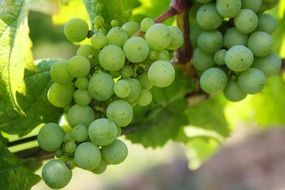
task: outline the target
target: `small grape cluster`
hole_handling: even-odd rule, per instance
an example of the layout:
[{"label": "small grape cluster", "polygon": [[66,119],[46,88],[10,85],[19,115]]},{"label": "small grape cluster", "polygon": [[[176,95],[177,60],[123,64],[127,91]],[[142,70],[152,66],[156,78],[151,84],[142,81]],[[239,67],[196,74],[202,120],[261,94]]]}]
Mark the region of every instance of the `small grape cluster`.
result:
[{"label": "small grape cluster", "polygon": [[167,26],[160,23],[156,23],[150,18],[145,18],[139,23],[131,21],[124,24],[120,27],[117,19],[111,22],[112,27],[107,33],[103,17],[97,16],[94,21],[95,25],[94,31],[90,31],[87,23],[83,19],[73,18],[64,25],[64,33],[67,39],[73,42],[82,42],[89,34],[91,44],[83,45],[78,48],[75,56],[66,61],[58,61],[51,66],[50,73],[51,78],[54,82],[49,89],[47,96],[51,104],[66,111],[66,120],[70,128],[66,131],[56,123],[47,123],[40,131],[38,135],[39,146],[45,151],[54,152],[57,158],[48,162],[43,166],[42,177],[46,184],[53,188],[61,188],[68,184],[72,175],[71,169],[75,166],[99,174],[106,170],[107,165],[120,163],[124,161],[128,153],[127,146],[117,138],[121,133],[121,128],[128,126],[133,120],[133,106],[148,106],[152,101],[152,94],[150,90],[153,86],[160,87],[168,87],[175,79],[175,70],[170,61],[171,53],[183,45],[183,35],[180,29],[174,26]]},{"label": "small grape cluster", "polygon": [[263,12],[273,7],[279,1],[272,0],[196,0],[198,6],[193,26],[192,42],[195,47],[192,61],[194,66],[197,71],[201,72],[200,83],[201,89],[210,94],[214,94],[223,91],[226,98],[231,101],[239,101],[245,98],[249,94],[256,94],[262,90],[266,81],[266,78],[276,74],[280,71],[281,63],[280,57],[272,51],[273,41],[271,35],[277,27],[277,22],[273,16]]}]

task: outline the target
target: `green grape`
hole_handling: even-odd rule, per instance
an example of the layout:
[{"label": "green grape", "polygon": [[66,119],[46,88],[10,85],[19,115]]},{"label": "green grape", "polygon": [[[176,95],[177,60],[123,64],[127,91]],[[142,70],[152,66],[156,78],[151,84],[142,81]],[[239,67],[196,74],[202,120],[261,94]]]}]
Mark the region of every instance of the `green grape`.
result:
[{"label": "green grape", "polygon": [[99,166],[99,165],[101,161],[101,154],[99,148],[94,144],[90,142],[83,142],[77,146],[74,156],[74,159],[78,167],[87,170],[92,170]]},{"label": "green grape", "polygon": [[83,45],[79,47],[76,53],[76,55],[81,56],[82,56],[88,59],[91,65],[91,67],[93,67],[98,64],[99,64],[99,58],[98,60],[99,55],[99,51],[95,49],[90,45]]},{"label": "green grape", "polygon": [[149,90],[153,87],[153,85],[149,80],[147,73],[142,73],[144,74],[139,75],[137,78],[141,84],[142,86],[142,88]]},{"label": "green grape", "polygon": [[230,70],[237,72],[245,71],[247,69],[252,65],[254,58],[254,56],[250,49],[245,46],[241,45],[237,45],[235,46],[234,46],[228,50],[225,56],[225,63]]},{"label": "green grape", "polygon": [[158,51],[152,50],[150,50],[149,53],[149,58],[153,61],[155,61],[159,59],[159,55]]},{"label": "green grape", "polygon": [[255,56],[261,57],[269,55],[271,53],[273,44],[273,40],[271,36],[268,34],[264,32],[255,32],[251,34],[248,40],[248,44],[247,45],[249,49],[253,52]]},{"label": "green grape", "polygon": [[97,28],[99,28],[103,27],[104,23],[104,18],[101,16],[96,16],[94,19],[94,23]]},{"label": "green grape", "polygon": [[203,73],[200,78],[200,85],[202,89],[206,92],[210,94],[215,94],[221,91],[223,91],[227,84],[227,77],[224,71],[218,68],[212,68],[208,69],[204,72]]},{"label": "green grape", "polygon": [[116,139],[118,131],[118,129],[115,123],[112,121],[108,119],[104,118],[99,118],[101,119],[97,119],[91,123],[88,129],[89,139],[90,137],[91,142],[98,146],[105,146],[110,144]]},{"label": "green grape", "polygon": [[66,37],[69,41],[75,42],[79,42],[85,39],[87,36],[89,28],[87,23],[83,20],[79,18],[74,18],[70,20],[64,25],[64,33]]},{"label": "green grape", "polygon": [[166,25],[159,23],[157,23],[153,25],[146,31],[145,35],[145,39],[151,49],[156,50],[161,50],[167,48],[170,44],[172,39],[171,38],[171,34],[169,29]]},{"label": "green grape", "polygon": [[131,123],[133,116],[133,109],[131,105],[127,102],[123,100],[115,100],[109,104],[106,110],[106,114],[108,119],[113,120],[119,127],[123,127],[126,126]]},{"label": "green grape", "polygon": [[211,2],[213,0],[195,0],[199,3],[206,4]]},{"label": "green grape", "polygon": [[68,70],[71,76],[78,78],[84,77],[88,75],[90,71],[90,67],[91,67],[90,63],[88,59],[82,56],[73,56],[68,62]]},{"label": "green grape", "polygon": [[171,63],[166,61],[155,61],[150,67],[148,71],[148,76],[149,80],[154,86],[161,87],[166,87],[170,85],[174,80],[175,76],[175,70]]},{"label": "green grape", "polygon": [[214,60],[217,65],[224,65],[225,63],[225,56],[227,52],[228,51],[224,49],[220,49],[222,50],[217,51],[214,56]]},{"label": "green grape", "polygon": [[212,54],[221,49],[223,42],[223,36],[221,32],[217,30],[212,30],[214,31],[205,31],[203,32],[199,35],[197,43],[199,48],[206,53],[211,54]]},{"label": "green grape", "polygon": [[64,135],[64,140],[63,138],[65,144],[66,143],[67,143],[73,140],[72,134],[69,132]]},{"label": "green grape", "polygon": [[76,104],[69,109],[67,116],[67,119],[69,123],[71,126],[75,126],[79,124],[82,124],[86,126],[90,126],[89,125],[95,118],[94,112],[93,111],[91,107],[87,106],[80,106]]},{"label": "green grape", "polygon": [[128,150],[126,145],[121,140],[117,139],[111,144],[103,147],[102,147],[101,151],[102,157],[107,164],[118,164],[123,162],[126,158],[128,154]]},{"label": "green grape", "polygon": [[111,44],[116,45],[120,47],[123,47],[124,43],[127,41],[128,37],[128,33],[121,28],[119,27],[115,27],[113,28],[109,31],[107,35],[108,43]]},{"label": "green grape", "polygon": [[128,102],[134,102],[138,99],[141,92],[142,87],[140,83],[137,79],[131,78],[126,78],[128,79],[124,79],[129,83],[131,90],[130,95],[123,99],[126,100]]},{"label": "green grape", "polygon": [[199,48],[196,48],[193,53],[193,55],[192,62],[195,69],[199,71],[203,71],[213,66],[214,64],[213,55],[205,53]]},{"label": "green grape", "polygon": [[263,2],[263,0],[242,0],[242,8],[245,9],[250,9],[255,12],[258,13],[260,10],[262,6]]},{"label": "green grape", "polygon": [[111,98],[114,92],[113,90],[114,82],[112,76],[106,73],[102,72],[97,72],[99,73],[94,73],[90,80],[89,79],[88,91],[92,98],[99,101],[103,101],[107,100]]},{"label": "green grape", "polygon": [[80,78],[76,79],[75,85],[78,89],[83,90],[88,88],[88,86],[89,80],[87,78],[83,77],[84,78]]},{"label": "green grape", "polygon": [[134,63],[138,63],[143,61],[148,57],[149,49],[148,45],[144,39],[140,37],[135,36],[130,38],[125,42],[123,48],[125,55],[129,61]]},{"label": "green grape", "polygon": [[266,77],[262,71],[258,69],[254,68],[249,68],[249,69],[245,71],[239,76],[238,83],[242,91],[248,94],[255,94],[259,92],[263,89],[266,79]]},{"label": "green grape", "polygon": [[120,24],[118,20],[115,19],[111,21],[111,26],[114,27],[118,27]]},{"label": "green grape", "polygon": [[240,12],[242,6],[241,4],[241,0],[217,0],[216,3],[216,7],[219,14],[223,17],[228,18],[232,18],[238,15]]},{"label": "green grape", "polygon": [[137,101],[138,105],[142,106],[146,106],[150,104],[152,101],[152,95],[150,91],[145,89],[144,88],[141,92],[140,96]]},{"label": "green grape", "polygon": [[85,106],[89,104],[91,102],[92,98],[89,94],[88,90],[87,89],[83,90],[79,90],[79,89],[75,91],[74,95],[74,99],[75,103],[81,106]]},{"label": "green grape", "polygon": [[68,84],[72,82],[73,78],[69,73],[67,68],[68,66],[68,62],[66,61],[58,61],[51,66],[50,71],[50,75],[52,80],[59,84],[64,85]]},{"label": "green grape", "polygon": [[260,69],[266,76],[267,77],[274,76],[272,75],[277,75],[280,71],[282,63],[280,57],[275,53],[273,53],[265,57],[255,58],[253,65],[253,67]]},{"label": "green grape", "polygon": [[226,33],[224,35],[224,46],[228,49],[236,45],[246,45],[247,43],[248,38],[247,34],[244,34],[240,32],[234,27],[227,29]]},{"label": "green grape", "polygon": [[130,65],[125,65],[121,70],[121,74],[123,78],[129,78],[134,75],[134,71]]},{"label": "green grape", "polygon": [[214,30],[221,26],[223,21],[223,19],[218,13],[215,4],[207,4],[200,7],[197,12],[196,19],[197,22],[200,27],[205,30]]},{"label": "green grape", "polygon": [[125,80],[121,80],[117,81],[114,85],[114,92],[116,96],[120,98],[124,98],[130,95],[131,91],[131,87],[129,83]]},{"label": "green grape", "polygon": [[181,47],[182,46],[184,41],[184,37],[182,32],[178,27],[174,26],[170,26],[168,27],[170,32],[171,37],[171,41],[168,47],[166,48],[170,50],[175,50]]},{"label": "green grape", "polygon": [[258,25],[258,15],[257,17],[256,13],[249,9],[242,9],[240,12],[240,14],[234,18],[234,22],[235,26],[241,33],[248,34],[254,31]]},{"label": "green grape", "polygon": [[78,125],[77,125],[73,128],[71,134],[72,132],[72,135],[73,139],[77,142],[82,142],[88,139],[88,132],[87,127],[83,126],[85,125],[80,124]]},{"label": "green grape", "polygon": [[108,41],[106,36],[103,34],[99,32],[97,33],[95,33],[91,38],[91,43],[94,48],[98,50],[102,49],[103,47],[107,45]]},{"label": "green grape", "polygon": [[272,16],[268,14],[264,13],[263,13],[258,16],[258,25],[256,29],[257,31],[261,31],[265,32],[269,34],[271,34],[275,31],[277,27],[277,23],[276,19]]},{"label": "green grape", "polygon": [[198,37],[203,30],[198,24],[196,19],[191,19],[190,22],[190,29],[191,27],[190,36],[191,44],[193,48],[196,48],[197,46],[197,41]]},{"label": "green grape", "polygon": [[41,128],[37,137],[37,140],[40,147],[44,150],[50,152],[55,151],[60,148],[61,144],[63,143],[64,133],[63,129],[57,124],[55,123],[47,123]]},{"label": "green grape", "polygon": [[[68,167],[68,168],[73,169],[76,167],[76,164],[74,160],[68,160],[67,159],[66,164]],[[70,159],[70,158],[69,157],[69,159]]]},{"label": "green grape", "polygon": [[105,69],[109,71],[117,71],[123,68],[125,61],[125,55],[122,49],[119,47],[115,45],[110,45],[106,46],[100,51],[99,58],[100,65]]},{"label": "green grape", "polygon": [[263,0],[263,4],[261,10],[262,11],[268,10],[273,8],[278,4],[279,0]]},{"label": "green grape", "polygon": [[71,154],[75,152],[76,148],[76,145],[74,141],[69,141],[71,142],[67,142],[64,147],[64,149],[66,152]]},{"label": "green grape", "polygon": [[137,22],[131,21],[129,21],[122,25],[122,29],[126,31],[127,32],[129,37],[133,36],[134,34],[140,30],[140,26]]},{"label": "green grape", "polygon": [[55,155],[58,159],[59,158],[63,156],[63,151],[60,149],[59,149],[55,151]]},{"label": "green grape", "polygon": [[119,137],[122,133],[122,128],[118,126],[117,125],[118,131],[117,137]]},{"label": "green grape", "polygon": [[169,52],[168,51],[164,49],[165,50],[160,50],[158,53],[158,59],[161,60],[168,61],[170,58]]},{"label": "green grape", "polygon": [[110,74],[113,78],[119,78],[121,76],[121,72],[119,71],[111,71]]},{"label": "green grape", "polygon": [[53,105],[57,107],[61,107],[62,108],[67,106],[72,102],[74,90],[71,84],[69,85],[62,85],[55,83],[53,83],[50,87],[48,91],[47,97],[48,97],[49,102]]},{"label": "green grape", "polygon": [[99,165],[100,166],[98,166],[94,169],[91,171],[96,174],[100,174],[104,172],[107,168],[107,164],[102,158],[101,161]]},{"label": "green grape", "polygon": [[42,170],[42,178],[47,185],[51,188],[55,189],[59,189],[65,187],[70,181],[72,177],[72,172],[66,165],[64,161],[60,160],[49,160],[44,166]]},{"label": "green grape", "polygon": [[237,81],[230,80],[224,90],[224,94],[227,99],[234,102],[240,101],[246,98],[247,94],[242,91],[239,86]]},{"label": "green grape", "polygon": [[142,32],[146,32],[154,23],[155,25],[155,22],[152,18],[148,17],[145,18],[141,21],[140,26]]}]

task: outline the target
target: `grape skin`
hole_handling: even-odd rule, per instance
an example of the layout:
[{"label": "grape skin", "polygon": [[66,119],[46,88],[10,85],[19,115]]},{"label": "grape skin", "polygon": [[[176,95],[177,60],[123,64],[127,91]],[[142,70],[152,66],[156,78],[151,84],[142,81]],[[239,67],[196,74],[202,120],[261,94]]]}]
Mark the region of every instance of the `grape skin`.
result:
[{"label": "grape skin", "polygon": [[94,113],[91,107],[87,106],[80,106],[76,104],[69,109],[69,110],[67,114],[67,119],[69,123],[71,126],[75,126],[79,124],[86,125],[84,126],[89,126],[89,125],[95,118],[95,117]]},{"label": "grape skin", "polygon": [[263,0],[242,0],[242,8],[245,9],[250,9],[257,13],[259,12],[262,6]]},{"label": "grape skin", "polygon": [[99,64],[99,51],[95,49],[90,45],[86,45],[88,44],[80,46],[77,50],[76,55],[81,56],[82,56],[88,59],[91,65],[91,67],[93,67]]},{"label": "grape skin", "polygon": [[64,147],[64,149],[67,153],[71,154],[75,152],[76,148],[76,145],[74,141],[69,141],[71,142],[67,142]]},{"label": "grape skin", "polygon": [[102,157],[107,164],[118,164],[123,162],[126,158],[128,154],[128,150],[126,145],[121,140],[117,139],[113,142],[113,143],[107,146],[102,147],[101,151],[102,155]]},{"label": "grape skin", "polygon": [[84,77],[88,75],[90,71],[91,66],[89,60],[86,58],[82,56],[77,56],[79,55],[72,57],[68,62],[68,72],[69,72],[71,76],[78,78]]},{"label": "grape skin", "polygon": [[217,65],[224,65],[225,63],[225,56],[227,52],[228,51],[224,49],[220,49],[222,50],[217,51],[214,56],[214,60]]},{"label": "grape skin", "polygon": [[169,50],[175,50],[179,48],[183,45],[184,39],[183,33],[181,31],[178,27],[174,26],[170,26],[168,27],[170,32],[171,37],[171,41],[167,48]]},{"label": "grape skin", "polygon": [[62,85],[55,83],[54,82],[50,88],[49,88],[47,96],[50,103],[55,106],[58,107],[64,108],[64,107],[68,106],[71,102],[73,98],[73,96],[74,90],[71,84],[69,85]]},{"label": "grape skin", "polygon": [[193,55],[192,62],[195,69],[199,71],[204,71],[209,68],[213,66],[214,64],[214,62],[213,55],[205,53],[199,48],[196,48],[193,53]]},{"label": "grape skin", "polygon": [[134,75],[134,72],[131,66],[129,65],[125,65],[121,70],[121,74],[123,78],[129,78]]},{"label": "grape skin", "polygon": [[73,128],[71,134],[72,132],[72,138],[77,142],[82,142],[88,139],[88,131],[86,127],[84,125],[80,124],[81,125],[77,125]]},{"label": "grape skin", "polygon": [[168,27],[163,24],[159,23],[153,25],[146,31],[145,35],[145,39],[151,49],[156,50],[162,50],[168,47],[171,42],[171,35]]},{"label": "grape skin", "polygon": [[141,22],[140,27],[142,32],[146,32],[153,24],[155,24],[154,20],[152,18],[148,17],[144,18]]},{"label": "grape skin", "polygon": [[89,104],[91,102],[92,98],[89,94],[88,90],[86,89],[84,90],[76,90],[74,94],[74,99],[75,103],[81,106],[85,106]]},{"label": "grape skin", "polygon": [[130,38],[129,38],[124,45],[123,49],[126,57],[127,57],[128,60],[134,63],[138,63],[143,61],[148,57],[149,49],[148,45],[144,39],[140,37],[135,36]]},{"label": "grape skin", "polygon": [[126,78],[128,79],[124,79],[129,83],[131,90],[130,95],[123,99],[126,100],[128,102],[134,102],[139,98],[142,88],[141,84],[140,83],[137,79],[131,78]]},{"label": "grape skin", "polygon": [[146,106],[150,104],[152,101],[152,94],[149,90],[143,89],[140,95],[140,96],[137,101],[138,105],[142,106]]},{"label": "grape skin", "polygon": [[248,36],[247,34],[244,34],[240,32],[234,27],[228,29],[227,30],[224,36],[224,46],[228,49],[236,45],[245,45],[247,44]]},{"label": "grape skin", "polygon": [[94,169],[91,171],[96,174],[100,174],[104,172],[107,168],[107,164],[102,158],[101,161],[99,165],[100,166],[98,166]]},{"label": "grape skin", "polygon": [[128,21],[130,22],[125,22],[127,23],[123,24],[122,29],[126,31],[127,32],[129,37],[133,36],[135,33],[139,31],[140,27],[140,25],[136,22],[132,21]]},{"label": "grape skin", "polygon": [[103,47],[107,45],[108,41],[106,36],[104,34],[100,33],[95,33],[91,38],[91,43],[94,48],[98,50],[102,49]]},{"label": "grape skin", "polygon": [[114,27],[108,32],[107,37],[108,43],[111,44],[121,47],[123,47],[124,43],[127,41],[128,37],[128,33],[121,28],[119,27]]},{"label": "grape skin", "polygon": [[268,34],[272,34],[276,29],[277,27],[277,23],[276,19],[272,16],[268,14],[264,13],[260,14],[259,13],[258,20],[258,25],[256,30],[258,31],[262,31],[268,33]]},{"label": "grape skin", "polygon": [[214,31],[205,31],[203,32],[199,35],[197,43],[199,48],[206,53],[211,54],[212,54],[221,49],[223,42],[223,36],[221,32],[217,30],[212,30]]},{"label": "grape skin", "polygon": [[83,77],[82,78],[78,78],[75,83],[75,85],[78,89],[83,90],[88,88],[88,84],[89,82],[87,78]]},{"label": "grape skin", "polygon": [[147,73],[142,73],[144,74],[139,75],[137,78],[141,84],[144,89],[150,90],[153,86],[153,84],[149,81]]},{"label": "grape skin", "polygon": [[116,82],[114,86],[114,91],[115,95],[119,97],[120,98],[124,98],[130,95],[131,91],[131,87],[129,83],[125,80],[120,80]]},{"label": "grape skin", "polygon": [[83,20],[78,18],[74,18],[70,20],[64,25],[64,33],[67,39],[73,42],[79,42],[85,39],[87,36],[89,28],[87,23]]},{"label": "grape skin", "polygon": [[261,58],[256,57],[253,64],[253,67],[260,69],[266,76],[267,77],[273,76],[278,74],[280,71],[282,63],[280,57],[275,53],[274,53],[264,57],[259,57]]},{"label": "grape skin", "polygon": [[258,69],[254,68],[251,68],[240,74],[238,81],[240,87],[242,91],[248,94],[255,94],[259,92],[263,89],[266,79],[266,77],[263,72]]},{"label": "grape skin", "polygon": [[272,49],[273,44],[273,40],[271,36],[268,34],[264,32],[255,32],[251,34],[248,40],[248,44],[247,45],[249,49],[253,52],[255,56],[260,57],[266,56],[270,54]]},{"label": "grape skin", "polygon": [[59,84],[64,85],[70,84],[72,82],[73,78],[69,73],[68,70],[68,62],[66,61],[58,61],[51,66],[50,71],[50,75],[52,80]]},{"label": "grape skin", "polygon": [[216,3],[217,10],[219,14],[223,17],[228,18],[232,18],[236,16],[240,13],[241,7],[241,0],[217,0]]},{"label": "grape skin", "polygon": [[210,94],[215,94],[221,91],[223,91],[226,86],[227,82],[227,77],[223,70],[216,68],[213,67],[208,69],[204,72],[203,73],[200,78],[200,85],[202,89],[206,92]]},{"label": "grape skin", "polygon": [[213,4],[207,4],[200,7],[197,12],[196,19],[198,24],[202,29],[207,30],[214,30],[221,26],[223,21],[223,19],[218,13],[215,5]]},{"label": "grape skin", "polygon": [[247,94],[242,91],[239,86],[237,81],[231,81],[233,80],[229,81],[227,85],[224,90],[224,94],[227,99],[234,102],[240,101],[246,98]]},{"label": "grape skin", "polygon": [[234,18],[234,23],[236,27],[241,33],[248,34],[254,31],[258,25],[258,16],[252,10],[248,9],[242,9],[240,12],[240,14]]},{"label": "grape skin", "polygon": [[109,104],[106,110],[106,114],[108,119],[113,120],[119,127],[123,127],[126,126],[131,123],[131,122],[133,118],[133,109],[131,105],[127,102],[123,100],[115,100]]},{"label": "grape skin", "polygon": [[109,45],[107,46],[106,46],[100,51],[99,58],[100,65],[105,69],[109,71],[118,71],[123,68],[123,67],[125,63],[125,55],[122,49],[119,47],[115,45]]}]

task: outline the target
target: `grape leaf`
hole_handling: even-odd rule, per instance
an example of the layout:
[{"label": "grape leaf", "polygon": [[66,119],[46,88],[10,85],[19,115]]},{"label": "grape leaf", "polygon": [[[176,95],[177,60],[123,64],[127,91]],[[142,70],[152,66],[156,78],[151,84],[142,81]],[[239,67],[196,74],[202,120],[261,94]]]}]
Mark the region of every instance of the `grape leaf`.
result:
[{"label": "grape leaf", "polygon": [[2,136],[0,139],[0,174],[1,176],[0,181],[0,185],[1,189],[10,190],[30,190],[32,186],[36,184],[40,179],[40,177],[34,174],[24,166],[22,161],[12,154],[6,147],[3,141]]},{"label": "grape leaf", "polygon": [[14,111],[5,112],[0,114],[0,129],[6,132],[15,134],[24,135],[40,124],[46,122],[57,122],[63,110],[56,108],[49,103],[46,95],[48,89],[52,82],[49,75],[49,71],[51,64],[57,60],[41,60],[36,66],[35,70],[30,70],[26,69],[25,73],[25,77],[24,81],[26,85],[26,95],[17,93],[17,99],[20,105],[24,111],[26,115],[22,115]]},{"label": "grape leaf", "polygon": [[[123,129],[123,133],[127,133],[126,136],[129,139],[134,143],[140,143],[146,147],[156,147],[164,145],[169,139],[174,139],[178,135],[180,127],[185,126],[188,122],[187,116],[184,112],[187,107],[187,103],[185,97],[186,92],[194,88],[193,87],[190,81],[186,75],[185,75],[178,69],[176,74],[176,78],[174,83],[166,88],[153,88],[151,92],[152,92],[153,96],[153,103],[145,108],[142,108],[137,106],[135,110],[133,123],[127,128]],[[133,133],[128,133],[131,131]]]},{"label": "grape leaf", "polygon": [[18,112],[24,115],[24,113],[16,97],[17,93],[25,94],[25,84],[23,83],[24,71],[25,67],[31,66],[32,61],[31,46],[31,42],[28,35],[29,31],[27,17],[27,11],[25,8],[25,0],[4,0],[0,2],[0,68],[0,94],[2,105],[1,109],[7,109],[12,110],[16,109]]}]

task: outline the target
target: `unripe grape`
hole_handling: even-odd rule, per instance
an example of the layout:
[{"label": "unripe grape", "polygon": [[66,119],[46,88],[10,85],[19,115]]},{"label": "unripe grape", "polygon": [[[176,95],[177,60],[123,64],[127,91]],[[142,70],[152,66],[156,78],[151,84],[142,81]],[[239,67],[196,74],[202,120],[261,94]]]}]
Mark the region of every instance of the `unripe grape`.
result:
[{"label": "unripe grape", "polygon": [[91,43],[94,48],[98,50],[102,49],[103,47],[107,45],[108,41],[106,36],[103,34],[99,32],[97,33],[95,33],[91,38]]},{"label": "unripe grape", "polygon": [[64,143],[67,143],[73,140],[72,134],[69,132],[67,133],[65,133],[64,137],[63,141],[64,139]]},{"label": "unripe grape", "polygon": [[155,61],[159,59],[159,52],[154,50],[150,50],[149,53],[149,58],[153,61]]},{"label": "unripe grape", "polygon": [[258,24],[258,18],[256,14],[256,13],[249,9],[242,9],[239,14],[234,19],[234,23],[236,27],[241,33],[248,34],[254,31],[256,28]]},{"label": "unripe grape", "polygon": [[59,158],[63,156],[63,151],[60,149],[59,149],[55,151],[55,155],[58,159]]},{"label": "unripe grape", "polygon": [[139,75],[137,78],[141,84],[142,86],[142,88],[149,90],[153,87],[153,85],[149,80],[147,73],[142,73],[144,74]]},{"label": "unripe grape", "polygon": [[118,27],[120,24],[121,23],[117,20],[115,19],[111,21],[111,26],[114,27]]},{"label": "unripe grape", "polygon": [[261,57],[269,55],[271,53],[273,44],[273,40],[271,36],[268,34],[264,32],[255,32],[251,34],[248,40],[248,44],[247,44],[249,49],[253,52],[255,56]]},{"label": "unripe grape", "polygon": [[130,65],[125,65],[121,70],[121,74],[123,78],[129,78],[134,75],[134,71]]},{"label": "unripe grape", "polygon": [[104,118],[99,118],[101,119],[97,119],[91,123],[88,129],[89,139],[90,137],[91,142],[98,146],[105,146],[112,143],[116,138],[117,137],[118,129],[115,123],[112,121],[108,119]]},{"label": "unripe grape", "polygon": [[119,27],[115,27],[113,28],[108,32],[107,37],[108,43],[111,44],[116,45],[120,47],[123,47],[124,43],[127,41],[128,37],[128,33],[121,28]]},{"label": "unripe grape", "polygon": [[170,32],[171,37],[171,41],[168,47],[166,48],[170,50],[175,50],[179,48],[183,45],[184,39],[182,31],[177,27],[175,26],[170,26],[168,27]]},{"label": "unripe grape", "polygon": [[111,71],[110,74],[114,79],[119,78],[121,75],[120,69],[119,71]]},{"label": "unripe grape", "polygon": [[142,106],[146,106],[150,104],[152,101],[152,94],[149,90],[143,89],[141,92],[140,96],[137,101],[138,105]]},{"label": "unripe grape", "polygon": [[145,35],[145,39],[151,49],[157,50],[161,50],[167,48],[171,42],[171,36],[169,28],[165,25],[160,23],[158,23],[153,25],[146,31]]},{"label": "unripe grape", "polygon": [[146,32],[153,24],[155,24],[154,20],[151,18],[148,17],[144,18],[141,22],[140,27],[142,32]]},{"label": "unripe grape", "polygon": [[219,92],[223,91],[227,84],[227,77],[224,71],[218,68],[212,68],[208,69],[204,72],[203,73],[200,78],[200,84],[202,89],[206,92],[210,94],[215,94]]},{"label": "unripe grape", "polygon": [[266,76],[267,77],[274,76],[272,75],[277,75],[280,71],[282,63],[280,57],[275,53],[274,53],[265,57],[255,58],[253,65],[253,67],[260,69]]},{"label": "unripe grape", "polygon": [[86,125],[84,126],[89,126],[89,125],[95,118],[95,117],[94,113],[91,107],[87,106],[80,106],[76,104],[69,109],[67,116],[67,119],[69,123],[71,126],[75,126],[79,124]]},{"label": "unripe grape", "polygon": [[63,108],[67,106],[72,102],[74,90],[71,84],[69,85],[62,85],[55,83],[49,88],[47,96],[50,103],[55,106]]},{"label": "unripe grape", "polygon": [[232,18],[236,16],[240,13],[241,7],[241,0],[217,0],[216,3],[217,10],[219,14],[223,17],[228,18]]},{"label": "unripe grape", "polygon": [[139,31],[140,27],[140,26],[137,22],[131,21],[129,21],[122,25],[122,29],[126,31],[127,32],[129,37],[133,36],[135,33]]},{"label": "unripe grape", "polygon": [[244,92],[248,94],[255,94],[259,92],[263,89],[266,79],[266,77],[263,72],[258,69],[254,68],[251,68],[240,74],[238,81],[239,86],[243,92]]},{"label": "unripe grape", "polygon": [[89,94],[88,90],[86,89],[84,90],[76,90],[74,94],[74,99],[75,103],[81,106],[85,106],[89,104],[91,102],[92,98]]},{"label": "unripe grape", "polygon": [[113,93],[114,93],[113,89],[114,83],[112,76],[106,73],[102,72],[97,72],[99,73],[94,73],[90,80],[89,79],[88,91],[92,98],[99,101],[103,101],[107,100],[112,97]]},{"label": "unripe grape", "polygon": [[258,25],[256,29],[257,31],[261,31],[265,32],[269,34],[271,34],[275,31],[277,27],[277,23],[276,19],[272,16],[268,14],[264,13],[263,13],[258,16]]},{"label": "unripe grape", "polygon": [[88,84],[89,82],[87,78],[83,77],[84,78],[80,78],[76,79],[75,85],[78,89],[83,90],[88,88]]},{"label": "unripe grape", "polygon": [[205,31],[203,32],[199,35],[197,43],[199,48],[206,53],[211,54],[212,54],[221,49],[223,42],[223,37],[222,33],[217,30],[212,30],[214,31]]},{"label": "unripe grape", "polygon": [[215,4],[207,4],[200,7],[197,12],[196,19],[198,24],[202,29],[207,30],[214,30],[221,26],[223,21],[223,19],[218,13]]},{"label": "unripe grape", "polygon": [[250,9],[255,12],[258,13],[260,10],[262,6],[263,2],[263,0],[242,0],[242,8],[245,9]]},{"label": "unripe grape", "polygon": [[82,56],[73,56],[68,62],[68,70],[71,76],[78,78],[84,77],[88,75],[90,71],[90,67],[91,67],[90,63],[88,59]]},{"label": "unripe grape", "polygon": [[109,104],[106,110],[106,114],[108,118],[109,119],[114,121],[118,126],[122,127],[126,126],[131,123],[133,116],[133,109],[131,105],[127,102],[123,100],[115,100]]},{"label": "unripe grape", "polygon": [[214,64],[213,55],[205,53],[199,48],[196,48],[193,53],[192,62],[195,69],[199,71],[203,71],[213,66]]},{"label": "unripe grape", "polygon": [[103,147],[102,147],[101,151],[102,157],[107,164],[118,164],[123,162],[126,158],[128,154],[128,150],[127,147],[121,140],[117,139],[111,144]]},{"label": "unripe grape", "polygon": [[125,63],[125,55],[122,49],[119,47],[115,45],[107,45],[109,46],[105,46],[100,52],[99,57],[100,65],[105,69],[109,71],[118,71],[123,68],[123,67]]},{"label": "unripe grape", "polygon": [[72,135],[73,139],[77,142],[82,142],[88,139],[88,131],[86,126],[79,124],[81,125],[76,125],[72,130]]},{"label": "unripe grape", "polygon": [[252,65],[254,58],[254,56],[250,49],[249,49],[245,46],[241,45],[238,45],[234,46],[228,50],[225,56],[225,63],[230,70],[237,72],[245,71],[247,69]]},{"label": "unripe grape", "polygon": [[83,20],[79,18],[74,18],[70,20],[64,25],[64,33],[67,39],[73,42],[79,42],[85,39],[87,36],[89,28],[87,23]]},{"label": "unripe grape", "polygon": [[50,71],[50,75],[52,80],[59,84],[64,85],[71,83],[73,79],[73,77],[69,74],[68,69],[68,62],[66,61],[58,61],[51,66]]},{"label": "unripe grape", "polygon": [[134,102],[138,99],[141,92],[142,87],[140,83],[137,79],[131,78],[126,78],[128,79],[124,79],[129,83],[131,90],[131,91],[129,95],[125,98],[123,99],[126,100],[128,102]]},{"label": "unripe grape", "polygon": [[99,166],[99,165],[101,161],[101,154],[99,148],[94,144],[90,142],[84,142],[80,144],[77,147],[74,155],[74,159],[78,167],[79,167],[86,170],[92,170]]},{"label": "unripe grape", "polygon": [[91,171],[96,174],[100,174],[104,172],[107,168],[107,164],[102,158],[101,161],[99,165],[100,166],[98,166],[94,169]]},{"label": "unripe grape", "polygon": [[99,64],[99,58],[98,60],[99,55],[99,51],[95,49],[90,45],[86,45],[88,44],[84,45],[83,45],[79,47],[76,53],[76,55],[82,56],[88,59],[91,65],[91,67],[95,67],[94,66]]},{"label": "unripe grape", "polygon": [[71,142],[67,142],[64,147],[64,149],[66,152],[71,154],[75,152],[76,148],[76,145],[74,141],[69,141]]},{"label": "unripe grape", "polygon": [[150,82],[154,85],[158,87],[166,87],[170,85],[174,80],[175,76],[175,70],[171,63],[166,61],[157,61],[152,64],[151,65],[148,71],[148,77]]},{"label": "unripe grape", "polygon": [[143,61],[148,57],[149,49],[148,45],[144,39],[140,37],[135,36],[130,38],[125,42],[123,48],[125,55],[129,61],[134,63],[138,63]]},{"label": "unripe grape", "polygon": [[114,91],[115,95],[119,97],[120,98],[124,98],[130,95],[131,91],[131,87],[129,83],[125,80],[120,80],[116,82],[114,86]]},{"label": "unripe grape", "polygon": [[217,65],[224,65],[225,63],[225,56],[227,52],[228,51],[224,49],[220,49],[222,50],[217,51],[214,56],[214,60]]},{"label": "unripe grape", "polygon": [[224,46],[228,49],[236,45],[246,45],[247,43],[248,38],[247,34],[244,34],[240,32],[234,27],[230,28],[226,31],[226,32],[224,36]]},{"label": "unripe grape", "polygon": [[101,28],[104,24],[104,18],[101,16],[96,16],[94,19],[94,24],[98,27],[96,28]]},{"label": "unripe grape", "polygon": [[55,189],[59,189],[64,187],[68,184],[72,177],[72,172],[66,165],[64,161],[60,160],[49,160],[44,166],[42,170],[42,178],[47,185],[51,188]]},{"label": "unripe grape", "polygon": [[234,102],[240,101],[244,99],[245,97],[246,99],[247,94],[242,91],[239,86],[237,81],[230,80],[224,90],[224,94],[227,99]]},{"label": "unripe grape", "polygon": [[50,152],[55,151],[60,148],[61,144],[63,143],[64,133],[63,129],[57,124],[55,123],[47,123],[41,128],[37,137],[37,140],[40,147],[44,150]]}]

